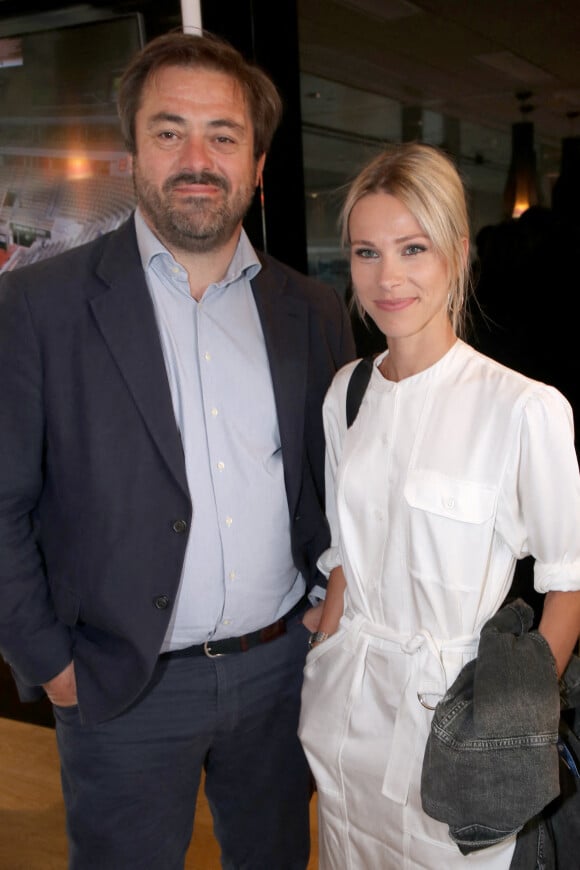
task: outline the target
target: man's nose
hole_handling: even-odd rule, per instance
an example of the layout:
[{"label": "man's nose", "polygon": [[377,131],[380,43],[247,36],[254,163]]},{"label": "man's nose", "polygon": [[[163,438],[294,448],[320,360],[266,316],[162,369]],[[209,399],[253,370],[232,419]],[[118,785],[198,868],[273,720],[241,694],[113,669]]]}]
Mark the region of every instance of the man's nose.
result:
[{"label": "man's nose", "polygon": [[213,156],[208,143],[203,137],[189,136],[184,142],[181,152],[181,164],[183,168],[199,171],[211,168],[213,165]]}]

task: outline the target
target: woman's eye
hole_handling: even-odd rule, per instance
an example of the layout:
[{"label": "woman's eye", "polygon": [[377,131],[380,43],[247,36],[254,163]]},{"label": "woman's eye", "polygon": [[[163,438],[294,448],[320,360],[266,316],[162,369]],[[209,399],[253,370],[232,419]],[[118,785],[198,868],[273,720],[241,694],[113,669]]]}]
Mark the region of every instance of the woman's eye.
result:
[{"label": "woman's eye", "polygon": [[425,246],[418,244],[413,244],[408,246],[405,250],[405,255],[409,256],[413,256],[420,253],[424,252],[427,248]]},{"label": "woman's eye", "polygon": [[353,253],[357,257],[364,259],[369,259],[377,257],[377,252],[371,249],[367,248],[355,248]]}]

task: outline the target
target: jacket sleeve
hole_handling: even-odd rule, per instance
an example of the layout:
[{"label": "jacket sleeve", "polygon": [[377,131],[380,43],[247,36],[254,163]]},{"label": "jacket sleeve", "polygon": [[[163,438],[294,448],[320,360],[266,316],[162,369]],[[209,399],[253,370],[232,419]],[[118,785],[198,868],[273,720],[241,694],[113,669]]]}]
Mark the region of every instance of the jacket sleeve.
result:
[{"label": "jacket sleeve", "polygon": [[45,435],[43,397],[43,363],[41,346],[30,309],[22,277],[16,271],[0,278],[0,629],[0,650],[20,682],[30,686],[38,686],[59,673],[72,658],[70,633],[67,627],[58,621],[52,605],[42,554],[37,543],[35,515],[44,484]]},{"label": "jacket sleeve", "polygon": [[346,420],[346,396],[349,382],[358,361],[354,361],[343,367],[336,375],[325,398],[323,409],[323,419],[326,445],[325,464],[326,513],[331,533],[330,547],[322,553],[318,561],[318,568],[327,579],[333,568],[343,565],[337,507],[337,479],[343,444],[347,429]]}]

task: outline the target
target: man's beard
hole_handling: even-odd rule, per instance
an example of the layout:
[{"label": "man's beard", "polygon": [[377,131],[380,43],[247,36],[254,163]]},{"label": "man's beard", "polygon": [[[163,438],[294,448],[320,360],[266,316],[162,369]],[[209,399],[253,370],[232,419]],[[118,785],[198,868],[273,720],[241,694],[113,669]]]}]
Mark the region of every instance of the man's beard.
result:
[{"label": "man's beard", "polygon": [[[135,159],[133,179],[138,201],[144,215],[160,239],[170,247],[194,253],[206,253],[220,248],[231,239],[251,204],[255,192],[252,186],[242,186],[234,197],[230,196],[231,186],[227,178],[205,171],[200,173],[182,172],[168,178],[164,183],[160,192],[140,173],[139,162]],[[222,196],[216,201],[215,196],[205,197],[198,195],[188,197],[181,195],[176,203],[171,196],[174,187],[184,184],[207,184],[222,190]]]}]

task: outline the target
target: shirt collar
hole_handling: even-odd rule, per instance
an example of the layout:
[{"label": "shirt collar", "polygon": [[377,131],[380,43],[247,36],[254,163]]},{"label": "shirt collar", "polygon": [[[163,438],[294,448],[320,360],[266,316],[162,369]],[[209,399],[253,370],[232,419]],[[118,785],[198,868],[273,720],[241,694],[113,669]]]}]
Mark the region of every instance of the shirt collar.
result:
[{"label": "shirt collar", "polygon": [[[214,286],[224,287],[244,276],[249,280],[253,279],[261,269],[261,263],[244,229],[242,228],[237,246],[224,278]],[[178,265],[171,253],[153,232],[145,220],[138,206],[135,212],[135,224],[137,243],[144,271],[147,273],[151,267],[153,259],[157,257],[169,258],[174,264]]]}]

